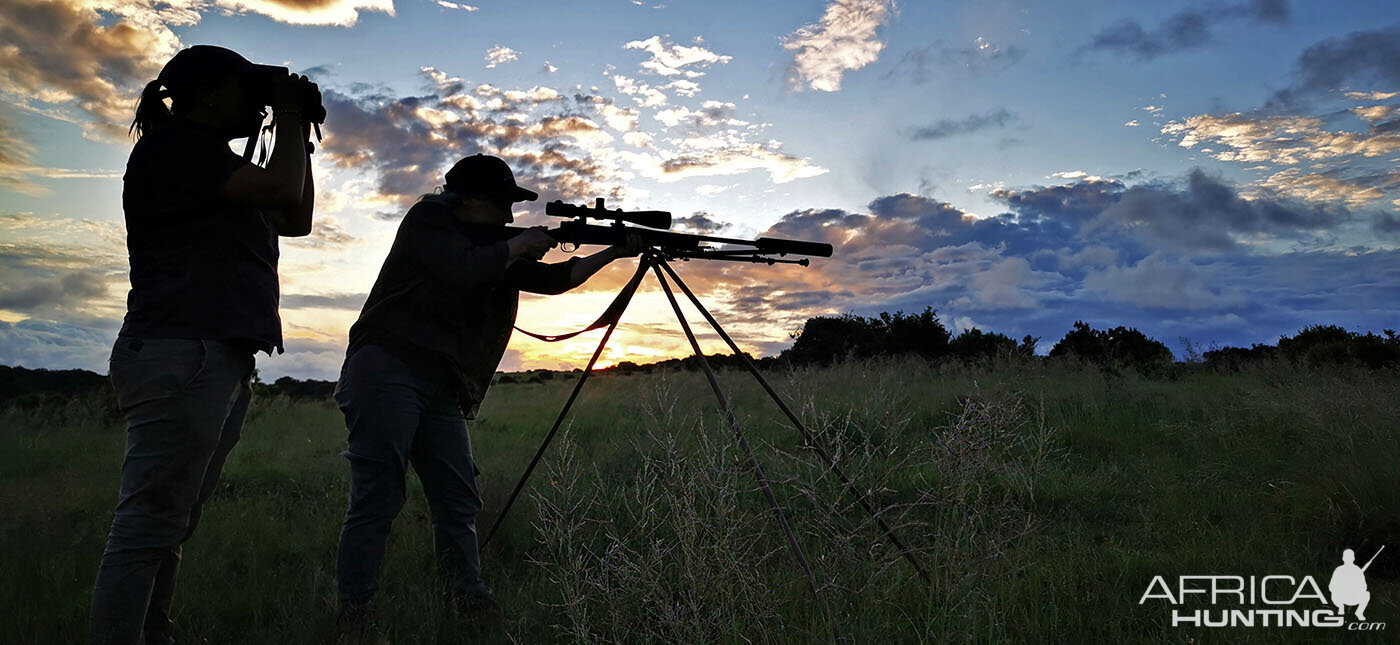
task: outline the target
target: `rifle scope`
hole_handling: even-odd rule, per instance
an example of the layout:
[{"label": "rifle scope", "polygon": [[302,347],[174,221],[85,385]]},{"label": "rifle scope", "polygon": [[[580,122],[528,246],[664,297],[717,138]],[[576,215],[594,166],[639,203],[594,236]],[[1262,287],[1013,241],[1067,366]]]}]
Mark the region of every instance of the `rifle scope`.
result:
[{"label": "rifle scope", "polygon": [[593,207],[569,204],[558,200],[549,202],[545,205],[545,214],[553,216],[571,218],[577,218],[581,221],[591,218],[601,220],[612,220],[616,223],[626,222],[653,229],[669,229],[671,225],[671,214],[666,211],[633,211],[625,212],[620,209],[605,209],[604,198],[598,197]]}]

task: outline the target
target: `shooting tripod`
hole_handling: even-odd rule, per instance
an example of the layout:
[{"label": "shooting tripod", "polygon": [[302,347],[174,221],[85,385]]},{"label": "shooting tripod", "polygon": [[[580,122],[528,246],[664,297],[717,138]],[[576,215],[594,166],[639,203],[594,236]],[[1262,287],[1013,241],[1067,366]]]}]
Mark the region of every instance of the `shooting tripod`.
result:
[{"label": "shooting tripod", "polygon": [[[606,325],[607,329],[551,428],[520,478],[482,543],[483,548],[498,529],[569,412],[637,288],[648,269],[654,272],[700,365],[733,432],[786,539],[788,547],[800,565],[810,588],[829,624],[833,641],[840,641],[839,627],[825,600],[819,592],[811,566],[772,490],[771,486],[698,343],[667,280],[667,276],[684,293],[801,434],[805,442],[814,449],[916,571],[925,582],[930,582],[929,575],[911,551],[900,541],[891,528],[815,439],[806,427],[783,401],[753,364],[668,263],[668,254],[654,249],[642,255],[636,272],[601,318],[585,331]],[[582,332],[560,336],[530,335],[546,340],[560,340]],[[791,260],[731,258],[738,261],[795,262]],[[732,259],[721,256],[713,259]]]}]

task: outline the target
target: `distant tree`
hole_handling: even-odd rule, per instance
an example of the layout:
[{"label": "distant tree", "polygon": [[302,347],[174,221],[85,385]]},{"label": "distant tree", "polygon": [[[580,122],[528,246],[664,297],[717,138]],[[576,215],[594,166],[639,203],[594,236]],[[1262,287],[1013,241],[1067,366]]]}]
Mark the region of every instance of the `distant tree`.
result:
[{"label": "distant tree", "polygon": [[28,395],[54,395],[68,397],[82,396],[97,391],[105,393],[111,389],[108,377],[85,370],[63,370],[29,369],[17,366],[13,367],[0,365],[0,407],[4,407],[5,402]]},{"label": "distant tree", "polygon": [[893,314],[884,312],[879,315],[878,320],[870,319],[872,334],[877,340],[877,355],[896,355],[914,353],[928,359],[937,359],[947,354],[951,334],[937,318],[932,307],[927,307],[920,314],[904,315],[901,310]]},{"label": "distant tree", "polygon": [[1097,331],[1083,321],[1076,321],[1071,330],[1049,351],[1049,356],[1053,358],[1076,356],[1087,361],[1100,361],[1106,357],[1107,351],[1104,332]]},{"label": "distant tree", "polygon": [[1272,359],[1278,355],[1278,348],[1274,346],[1265,344],[1255,344],[1250,348],[1228,346],[1207,351],[1202,354],[1203,363],[1210,368],[1232,372],[1238,371],[1244,367]]},{"label": "distant tree", "polygon": [[965,361],[970,362],[1003,356],[1020,354],[1020,348],[1014,339],[995,332],[983,332],[979,329],[974,327],[963,332],[949,342],[948,349],[950,354]]},{"label": "distant tree", "polygon": [[1166,345],[1146,336],[1136,329],[1120,326],[1104,331],[1096,330],[1083,321],[1075,321],[1072,330],[1053,347],[1049,354],[1052,358],[1074,356],[1086,361],[1109,367],[1128,367],[1142,369],[1159,367],[1172,363],[1172,353]]},{"label": "distant tree", "polygon": [[288,376],[282,376],[274,381],[271,386],[267,386],[265,392],[269,395],[280,395],[292,398],[330,398],[334,392],[336,383],[332,381],[325,381],[310,379],[302,381]]},{"label": "distant tree", "polygon": [[1359,364],[1374,369],[1400,365],[1400,339],[1393,330],[1385,329],[1382,337],[1372,333],[1360,334],[1335,325],[1315,325],[1304,328],[1292,337],[1280,337],[1278,351],[1292,361],[1313,366]]},{"label": "distant tree", "polygon": [[906,315],[901,311],[892,314],[888,312],[869,318],[848,314],[837,316],[819,316],[808,319],[801,330],[793,334],[794,342],[792,347],[782,352],[780,359],[796,364],[829,364],[838,359],[915,354],[931,360],[946,356],[951,335],[937,318],[933,308],[926,308],[922,313]]},{"label": "distant tree", "polygon": [[794,341],[793,345],[779,354],[783,359],[798,365],[815,364],[825,365],[840,357],[854,353],[857,348],[870,343],[865,337],[869,335],[869,329],[862,318],[849,314],[844,314],[839,316],[819,316],[807,319],[801,330],[792,334]]}]

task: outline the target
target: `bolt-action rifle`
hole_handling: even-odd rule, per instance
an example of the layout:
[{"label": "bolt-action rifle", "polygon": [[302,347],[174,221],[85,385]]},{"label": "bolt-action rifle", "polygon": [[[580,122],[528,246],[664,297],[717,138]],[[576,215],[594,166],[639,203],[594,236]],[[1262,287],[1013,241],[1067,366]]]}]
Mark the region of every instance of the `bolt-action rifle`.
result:
[{"label": "bolt-action rifle", "polygon": [[[808,258],[794,259],[784,257],[789,255],[831,257],[833,250],[832,244],[764,237],[750,240],[669,231],[671,214],[665,211],[637,211],[625,212],[620,209],[606,209],[600,196],[592,207],[568,204],[561,201],[547,202],[545,214],[569,219],[556,227],[544,231],[561,244],[621,245],[625,243],[628,234],[636,234],[656,253],[669,259],[701,259],[750,262],[768,264],[787,263],[809,266]],[[504,236],[512,236],[529,229],[506,226]],[[588,223],[590,219],[612,222],[606,225]]]}]

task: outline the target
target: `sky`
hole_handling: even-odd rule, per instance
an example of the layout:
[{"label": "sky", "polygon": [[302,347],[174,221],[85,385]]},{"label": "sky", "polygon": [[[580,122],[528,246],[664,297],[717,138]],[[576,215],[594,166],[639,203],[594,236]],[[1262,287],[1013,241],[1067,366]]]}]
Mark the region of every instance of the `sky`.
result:
[{"label": "sky", "polygon": [[[479,152],[501,156],[541,199],[516,207],[520,224],[547,224],[542,205],[549,200],[671,211],[679,229],[741,238],[762,235],[831,242],[836,254],[806,267],[689,261],[676,269],[747,352],[776,355],[809,316],[933,310],[950,329],[1037,336],[1043,354],[1080,319],[1096,327],[1133,326],[1174,349],[1273,342],[1315,323],[1379,332],[1400,323],[1400,3],[1249,0],[1138,2],[804,0],[788,2],[328,0],[4,0],[0,19],[0,364],[104,372],[129,287],[120,194],[135,96],[178,49],[215,43],[309,76],[321,86],[329,115],[314,163],[317,192],[315,230],[308,238],[283,239],[280,272],[286,354],[258,359],[261,376],[335,379],[352,325],[408,206],[437,187],[454,160]],[[690,353],[660,288],[647,280],[599,364],[652,361]],[[548,335],[583,328],[603,310],[635,266],[621,260],[572,293],[522,297],[519,326]],[[516,334],[501,369],[583,367],[601,331],[551,345]],[[713,334],[704,334],[706,352],[724,347]]]}]

